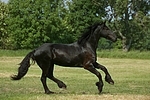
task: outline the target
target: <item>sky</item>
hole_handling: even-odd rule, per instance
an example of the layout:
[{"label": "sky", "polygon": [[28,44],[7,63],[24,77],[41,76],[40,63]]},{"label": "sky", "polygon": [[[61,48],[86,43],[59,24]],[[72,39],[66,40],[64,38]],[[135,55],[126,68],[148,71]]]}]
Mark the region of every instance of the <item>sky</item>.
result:
[{"label": "sky", "polygon": [[9,0],[0,0],[3,2],[7,3]]}]

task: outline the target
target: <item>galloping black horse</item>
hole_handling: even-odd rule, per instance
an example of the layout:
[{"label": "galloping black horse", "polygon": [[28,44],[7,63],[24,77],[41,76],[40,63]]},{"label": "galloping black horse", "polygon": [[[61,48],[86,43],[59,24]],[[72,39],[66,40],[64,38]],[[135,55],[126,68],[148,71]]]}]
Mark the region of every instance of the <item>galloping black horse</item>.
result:
[{"label": "galloping black horse", "polygon": [[97,56],[96,51],[98,44],[99,39],[102,37],[110,40],[114,42],[115,42],[117,38],[115,34],[106,26],[105,22],[101,23],[97,23],[88,27],[81,37],[78,40],[78,41],[71,44],[60,44],[46,43],[42,45],[36,49],[26,55],[26,57],[24,58],[20,64],[20,66],[18,69],[18,74],[10,77],[14,80],[18,80],[22,78],[27,72],[29,67],[30,67],[30,59],[31,59],[37,63],[38,65],[42,70],[41,82],[42,82],[44,89],[46,94],[55,93],[48,89],[48,87],[46,83],[46,79],[47,77],[57,83],[58,87],[61,88],[66,88],[66,85],[60,80],[54,77],[53,74],[54,64],[67,67],[82,67],[87,70],[94,74],[98,77],[99,81],[95,83],[98,88],[100,94],[102,92],[103,84],[102,78],[101,74],[95,69],[101,69],[106,75],[104,80],[110,84],[114,84],[114,82],[111,77],[109,73],[105,67],[96,62],[97,60]]}]

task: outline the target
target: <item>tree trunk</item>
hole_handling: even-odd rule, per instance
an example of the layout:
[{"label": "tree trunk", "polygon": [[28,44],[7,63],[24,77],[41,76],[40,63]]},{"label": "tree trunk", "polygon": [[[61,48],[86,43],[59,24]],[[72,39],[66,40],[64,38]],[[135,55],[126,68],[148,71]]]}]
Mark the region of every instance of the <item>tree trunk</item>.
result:
[{"label": "tree trunk", "polygon": [[119,30],[119,33],[122,39],[122,45],[123,51],[128,52],[130,48],[132,41],[132,39],[129,40],[129,43],[127,43],[127,39]]}]

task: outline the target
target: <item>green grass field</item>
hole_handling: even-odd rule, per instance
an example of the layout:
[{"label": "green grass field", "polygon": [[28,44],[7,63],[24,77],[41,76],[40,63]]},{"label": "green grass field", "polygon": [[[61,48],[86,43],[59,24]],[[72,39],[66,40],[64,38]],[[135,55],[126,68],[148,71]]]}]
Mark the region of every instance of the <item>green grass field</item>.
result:
[{"label": "green grass field", "polygon": [[[145,59],[146,60],[140,59],[130,59],[104,58],[100,58],[99,57],[98,62],[106,66],[113,78],[115,82],[115,85],[109,85],[108,83],[104,82],[104,86],[103,91],[99,96],[97,88],[94,83],[98,81],[98,80],[94,75],[87,71],[83,69],[75,68],[64,68],[59,66],[55,66],[55,68],[54,75],[65,83],[67,84],[67,90],[63,90],[59,89],[55,83],[50,80],[47,81],[49,87],[52,91],[56,92],[56,94],[48,95],[44,94],[44,91],[40,80],[41,72],[40,68],[36,65],[37,64],[31,66],[27,74],[24,78],[19,81],[14,81],[10,80],[10,76],[17,73],[17,68],[20,66],[16,65],[21,61],[23,57],[6,57],[2,56],[4,57],[0,57],[0,100],[101,100],[150,100],[150,61]],[[99,70],[101,73],[104,80],[104,74],[103,72]]]}]

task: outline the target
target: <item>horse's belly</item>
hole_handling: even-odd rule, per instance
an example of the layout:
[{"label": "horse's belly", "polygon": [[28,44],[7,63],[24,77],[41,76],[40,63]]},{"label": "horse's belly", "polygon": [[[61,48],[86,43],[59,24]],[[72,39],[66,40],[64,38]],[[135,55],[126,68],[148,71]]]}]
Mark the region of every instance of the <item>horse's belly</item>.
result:
[{"label": "horse's belly", "polygon": [[83,66],[83,65],[81,61],[82,60],[75,58],[77,59],[73,58],[75,59],[71,58],[70,59],[68,58],[63,57],[61,58],[57,59],[59,58],[53,60],[53,63],[57,65],[68,67],[79,67]]}]

